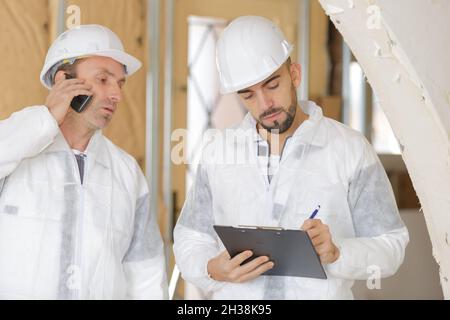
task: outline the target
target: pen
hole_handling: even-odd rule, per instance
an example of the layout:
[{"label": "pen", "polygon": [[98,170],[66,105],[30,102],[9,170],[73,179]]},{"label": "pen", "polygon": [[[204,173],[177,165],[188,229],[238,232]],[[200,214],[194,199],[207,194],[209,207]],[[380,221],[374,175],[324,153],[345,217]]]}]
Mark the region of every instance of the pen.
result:
[{"label": "pen", "polygon": [[314,219],[314,218],[318,212],[320,208],[320,205],[318,205],[318,206],[312,213],[309,218],[310,219]]}]

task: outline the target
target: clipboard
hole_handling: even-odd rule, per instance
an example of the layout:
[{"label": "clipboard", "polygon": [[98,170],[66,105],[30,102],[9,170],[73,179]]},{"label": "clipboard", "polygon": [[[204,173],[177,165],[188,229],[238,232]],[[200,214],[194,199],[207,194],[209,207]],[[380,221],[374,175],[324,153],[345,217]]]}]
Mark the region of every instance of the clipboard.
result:
[{"label": "clipboard", "polygon": [[231,257],[232,257],[246,250],[252,250],[253,255],[242,263],[246,263],[259,256],[268,256],[270,260],[274,262],[274,267],[262,274],[268,276],[279,276],[302,277],[322,279],[327,279],[324,269],[308,235],[305,231],[299,230],[289,230],[280,228],[268,227],[238,226],[240,227],[213,225],[214,229],[219,236]]}]

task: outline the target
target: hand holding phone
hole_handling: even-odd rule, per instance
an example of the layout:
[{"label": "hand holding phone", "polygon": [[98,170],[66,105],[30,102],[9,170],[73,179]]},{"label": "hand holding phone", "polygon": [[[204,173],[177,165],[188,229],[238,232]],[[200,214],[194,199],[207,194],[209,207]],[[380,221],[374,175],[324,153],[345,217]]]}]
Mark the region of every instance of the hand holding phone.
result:
[{"label": "hand holding phone", "polygon": [[[85,83],[85,80],[81,79],[74,79],[69,75],[63,73],[52,87],[46,99],[45,104],[51,114],[60,126],[63,122],[70,107],[77,111],[76,112],[85,110],[89,102],[93,99],[81,98],[83,99],[77,98],[72,104],[72,100],[79,95],[84,95],[88,97],[92,96],[92,85]],[[71,80],[64,80],[64,78],[68,78]]]},{"label": "hand holding phone", "polygon": [[[75,110],[78,114],[82,112],[87,108],[91,101],[93,96],[83,95],[79,95],[74,97],[70,104],[70,105],[74,111]],[[66,79],[74,79],[74,77],[66,73],[65,74]]]}]

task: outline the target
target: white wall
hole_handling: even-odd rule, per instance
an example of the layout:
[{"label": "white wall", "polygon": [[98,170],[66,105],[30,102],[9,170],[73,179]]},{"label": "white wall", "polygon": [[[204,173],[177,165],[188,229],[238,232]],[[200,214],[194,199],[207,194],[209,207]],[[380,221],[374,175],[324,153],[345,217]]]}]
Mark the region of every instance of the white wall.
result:
[{"label": "white wall", "polygon": [[450,67],[450,0],[319,0],[322,6],[350,48],[363,69],[402,147],[402,155],[422,206],[433,247],[432,252],[440,268],[440,277],[444,295],[450,299],[450,146],[450,78],[448,74]]},{"label": "white wall", "polygon": [[439,271],[438,266],[432,255],[432,251],[431,242],[427,231],[423,214],[416,210],[411,209],[409,210],[401,210],[400,213],[403,220],[408,228],[410,236],[410,242],[407,248],[404,262],[400,269],[394,276],[381,280],[380,290],[375,289],[371,290],[368,289],[365,281],[357,281],[353,289],[355,299],[443,299],[443,295],[439,280]]}]

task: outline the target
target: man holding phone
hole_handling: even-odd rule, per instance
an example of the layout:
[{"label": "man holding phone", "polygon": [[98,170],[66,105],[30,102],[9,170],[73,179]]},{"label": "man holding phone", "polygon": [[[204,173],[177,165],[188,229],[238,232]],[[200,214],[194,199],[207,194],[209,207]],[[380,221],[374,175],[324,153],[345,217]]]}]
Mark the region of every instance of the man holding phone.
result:
[{"label": "man holding phone", "polygon": [[164,249],[155,213],[149,211],[149,192],[145,177],[134,159],[101,134],[101,130],[107,126],[118,108],[126,78],[138,70],[141,65],[140,61],[125,52],[119,38],[108,28],[97,25],[83,25],[62,33],[49,49],[41,75],[41,81],[50,91],[44,105],[25,108],[0,123],[0,278],[0,298],[40,299],[162,299],[167,297],[167,291]]}]

